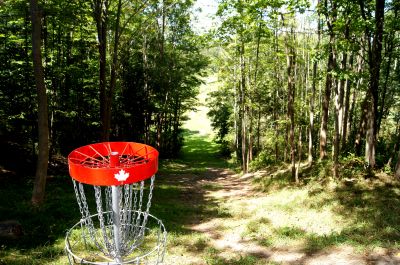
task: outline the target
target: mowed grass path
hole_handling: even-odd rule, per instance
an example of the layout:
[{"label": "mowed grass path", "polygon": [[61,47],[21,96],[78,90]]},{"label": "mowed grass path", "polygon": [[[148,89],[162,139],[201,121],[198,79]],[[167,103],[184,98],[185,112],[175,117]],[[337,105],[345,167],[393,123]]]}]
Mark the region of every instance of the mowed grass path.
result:
[{"label": "mowed grass path", "polygon": [[182,159],[164,161],[162,168],[154,207],[169,229],[169,241],[166,259],[166,264],[210,264],[214,265],[265,264],[300,264],[304,265],[349,264],[365,265],[370,264],[400,264],[400,184],[384,175],[379,175],[373,179],[355,178],[350,181],[312,181],[306,184],[296,185],[285,179],[285,169],[259,172],[242,176],[227,169],[227,163],[218,156],[217,145],[207,137],[190,132],[183,150]]},{"label": "mowed grass path", "polygon": [[[295,185],[286,179],[287,168],[275,168],[242,176],[229,169],[229,164],[218,155],[218,145],[212,141],[208,125],[201,125],[206,120],[205,93],[211,89],[207,84],[201,88],[199,112],[191,114],[191,119],[186,125],[185,140],[179,159],[161,160],[155,184],[151,213],[163,221],[168,232],[167,251],[164,264],[183,265],[253,265],[272,264],[307,265],[352,264],[356,265],[383,264],[400,264],[400,184],[384,175],[367,179],[355,175],[348,181],[329,181],[324,175],[305,184]],[[65,173],[49,177],[46,189],[47,198],[43,208],[33,209],[29,203],[32,185],[24,176],[0,177],[0,220],[19,220],[24,230],[24,235],[16,240],[6,240],[0,237],[0,265],[69,264],[63,250],[65,231],[79,220],[80,216],[70,177]]]}]

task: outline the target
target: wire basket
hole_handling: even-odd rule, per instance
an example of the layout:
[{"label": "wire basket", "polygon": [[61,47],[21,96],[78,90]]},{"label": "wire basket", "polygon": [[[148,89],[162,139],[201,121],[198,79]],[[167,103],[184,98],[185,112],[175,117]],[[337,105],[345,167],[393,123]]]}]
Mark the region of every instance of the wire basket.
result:
[{"label": "wire basket", "polygon": [[81,214],[81,220],[66,233],[66,250],[70,264],[160,264],[164,258],[167,231],[161,221],[149,213],[154,186],[155,174],[158,168],[158,152],[152,147],[142,144],[127,142],[108,142],[84,146],[74,150],[68,157],[70,175],[72,177],[75,194]]}]

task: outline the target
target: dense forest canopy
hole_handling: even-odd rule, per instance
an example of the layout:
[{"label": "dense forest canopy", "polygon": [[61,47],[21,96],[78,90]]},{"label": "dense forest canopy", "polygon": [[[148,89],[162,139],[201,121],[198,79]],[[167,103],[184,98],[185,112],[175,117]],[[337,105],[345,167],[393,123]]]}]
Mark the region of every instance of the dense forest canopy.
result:
[{"label": "dense forest canopy", "polygon": [[[363,165],[370,172],[377,167],[400,175],[399,151],[400,147],[400,76],[399,1],[341,1],[325,0],[313,1],[220,0],[215,15],[220,25],[204,34],[196,33],[191,26],[193,0],[135,1],[117,0],[67,1],[54,0],[38,1],[7,0],[0,2],[0,59],[2,66],[0,73],[0,146],[9,153],[1,160],[23,159],[27,164],[37,156],[47,163],[47,152],[39,153],[48,146],[50,159],[60,154],[66,156],[73,148],[92,142],[114,140],[140,141],[155,146],[165,158],[177,155],[182,144],[182,125],[187,111],[196,108],[196,96],[203,75],[217,73],[221,86],[210,94],[208,106],[217,141],[221,143],[226,154],[231,155],[241,165],[243,172],[276,163],[290,163],[293,179],[299,182],[300,164],[306,160],[310,166],[317,161],[328,161],[334,177],[341,176],[341,163],[350,160]],[[43,179],[48,166],[38,163],[36,179]]]},{"label": "dense forest canopy", "polygon": [[387,171],[392,171],[398,158],[400,136],[399,35],[399,1],[335,1],[323,0],[317,1],[220,1],[217,14],[222,24],[216,31],[217,55],[214,61],[223,84],[218,91],[214,92],[209,103],[211,117],[219,141],[233,150],[244,171],[283,162],[291,163],[292,178],[298,182],[300,165],[306,158],[309,165],[316,161],[329,161],[333,176],[340,177],[340,163],[352,159],[369,171],[375,168],[383,168]]}]

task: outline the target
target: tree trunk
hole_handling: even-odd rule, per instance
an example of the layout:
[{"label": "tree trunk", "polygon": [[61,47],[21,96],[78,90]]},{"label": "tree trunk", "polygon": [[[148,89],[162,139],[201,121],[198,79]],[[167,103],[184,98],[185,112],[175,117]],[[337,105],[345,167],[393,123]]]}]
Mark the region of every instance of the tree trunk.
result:
[{"label": "tree trunk", "polygon": [[108,13],[108,7],[109,5],[107,0],[95,0],[93,6],[93,14],[96,25],[98,37],[99,64],[99,88],[100,111],[101,131],[101,135],[100,137],[102,141],[109,141],[109,127],[110,125],[108,121],[108,103],[109,105],[106,85],[106,69],[107,35]]},{"label": "tree trunk", "polygon": [[31,0],[30,5],[32,25],[32,48],[34,72],[37,91],[38,111],[38,141],[39,139],[38,148],[39,150],[33,191],[31,201],[33,205],[37,206],[43,203],[45,194],[45,189],[49,155],[49,140],[48,117],[48,106],[46,90],[44,79],[44,71],[42,63],[41,44],[41,13],[40,13],[37,0]]},{"label": "tree trunk", "polygon": [[240,53],[240,69],[241,73],[240,90],[240,100],[239,113],[241,124],[241,146],[242,168],[244,173],[248,173],[247,156],[247,130],[246,125],[247,127],[246,106],[246,96],[245,89],[246,83],[245,64],[245,60],[244,55],[245,49],[243,40],[241,40]]},{"label": "tree trunk", "polygon": [[[347,141],[348,123],[349,112],[350,104],[350,100],[351,86],[352,82],[350,78],[347,78],[346,83],[346,88],[344,104],[344,110],[342,126],[342,145],[341,150],[344,150],[346,146]],[[349,66],[350,70],[353,67],[354,53],[352,53],[349,60]]]},{"label": "tree trunk", "polygon": [[[313,65],[313,70],[312,75],[313,75],[311,91],[310,102],[310,114],[309,119],[310,121],[308,135],[309,133],[308,154],[308,163],[312,165],[313,159],[313,142],[314,120],[315,94],[316,90],[317,74],[318,60],[315,58]],[[316,47],[316,50],[319,50],[320,42],[321,30],[321,26],[320,15],[318,11],[318,39]]]},{"label": "tree trunk", "polygon": [[327,73],[325,87],[325,91],[322,106],[322,115],[320,133],[320,159],[325,159],[327,155],[326,149],[327,147],[327,130],[329,111],[329,106],[331,94],[332,82],[332,72],[334,68],[334,60],[333,49],[330,45],[329,51],[330,50],[328,61]]},{"label": "tree trunk", "polygon": [[[368,94],[369,98],[367,121],[367,125],[368,127],[366,135],[365,161],[370,168],[374,168],[376,163],[375,158],[376,139],[379,96],[379,87],[380,69],[382,58],[382,47],[383,33],[385,0],[376,0],[375,13],[375,28],[373,36],[372,45],[369,45],[368,56],[369,70],[370,78]],[[367,34],[368,42],[372,41],[368,33]],[[364,12],[363,8],[361,12]]]},{"label": "tree trunk", "polygon": [[[329,35],[330,37],[328,47],[329,51],[325,89],[322,108],[322,115],[320,133],[320,159],[325,159],[327,155],[326,148],[327,150],[327,131],[329,112],[329,108],[333,78],[333,72],[335,68],[336,64],[336,60],[334,50],[335,38],[335,34],[333,28],[336,18],[337,14],[336,3],[332,2],[331,19],[328,14],[325,14],[329,30]],[[328,11],[327,1],[325,1],[325,7]]]},{"label": "tree trunk", "polygon": [[118,51],[120,35],[120,21],[122,5],[122,0],[119,0],[118,3],[116,16],[115,27],[114,38],[112,58],[110,78],[110,84],[106,96],[107,100],[106,109],[105,125],[103,133],[104,138],[102,139],[105,141],[109,141],[111,124],[112,110],[113,97],[116,85],[117,74],[118,56]]},{"label": "tree trunk", "polygon": [[340,126],[339,121],[340,119],[339,114],[340,110],[339,95],[339,90],[338,86],[341,83],[335,82],[334,86],[335,94],[335,101],[334,122],[334,134],[333,155],[333,172],[334,178],[338,178],[338,160],[339,156],[340,136]]},{"label": "tree trunk", "polygon": [[[292,177],[297,183],[298,181],[297,177],[296,179],[295,152],[294,132],[295,128],[294,105],[295,90],[295,86],[294,73],[296,65],[296,54],[293,45],[293,43],[289,43],[289,38],[290,37],[286,36],[286,45],[285,43],[286,48],[287,68],[287,82],[288,98],[287,113],[290,125],[289,132],[290,155],[291,161],[291,169]],[[292,29],[292,35],[294,34]]]},{"label": "tree trunk", "polygon": [[299,131],[298,148],[298,164],[296,168],[295,178],[295,182],[298,183],[299,183],[299,175],[301,163],[302,155],[302,129],[300,125],[299,127]]},{"label": "tree trunk", "polygon": [[397,162],[395,168],[395,176],[396,178],[400,178],[400,150],[399,152]]},{"label": "tree trunk", "polygon": [[391,71],[392,67],[393,47],[393,38],[390,33],[388,37],[389,40],[387,44],[388,46],[387,51],[388,55],[388,59],[385,71],[385,76],[383,85],[380,105],[377,122],[377,133],[378,135],[380,130],[382,119],[384,118],[385,112],[385,105],[386,101],[387,93],[388,82],[390,74],[390,69]]},{"label": "tree trunk", "polygon": [[[386,162],[386,167],[391,167],[391,164],[393,159],[396,155],[397,154],[400,143],[400,120],[397,121],[396,131],[395,135],[397,135],[397,142],[396,140],[392,153],[391,151],[391,155],[387,163]],[[400,149],[399,150],[400,152]]]}]

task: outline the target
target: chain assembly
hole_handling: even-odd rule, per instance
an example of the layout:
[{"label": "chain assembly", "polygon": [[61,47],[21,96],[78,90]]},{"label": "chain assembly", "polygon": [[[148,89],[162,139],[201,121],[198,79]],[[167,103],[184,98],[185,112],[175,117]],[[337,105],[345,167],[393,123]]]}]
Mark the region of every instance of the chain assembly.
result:
[{"label": "chain assembly", "polygon": [[[165,228],[161,221],[149,213],[153,194],[158,153],[151,147],[135,143],[115,142],[96,144],[82,147],[73,151],[68,158],[76,198],[81,216],[81,220],[67,232],[66,241],[66,251],[71,264],[161,264],[165,253],[166,233]],[[80,254],[81,249],[85,250],[86,255]],[[94,196],[94,201],[86,198]],[[88,176],[83,176],[84,172]]]}]

